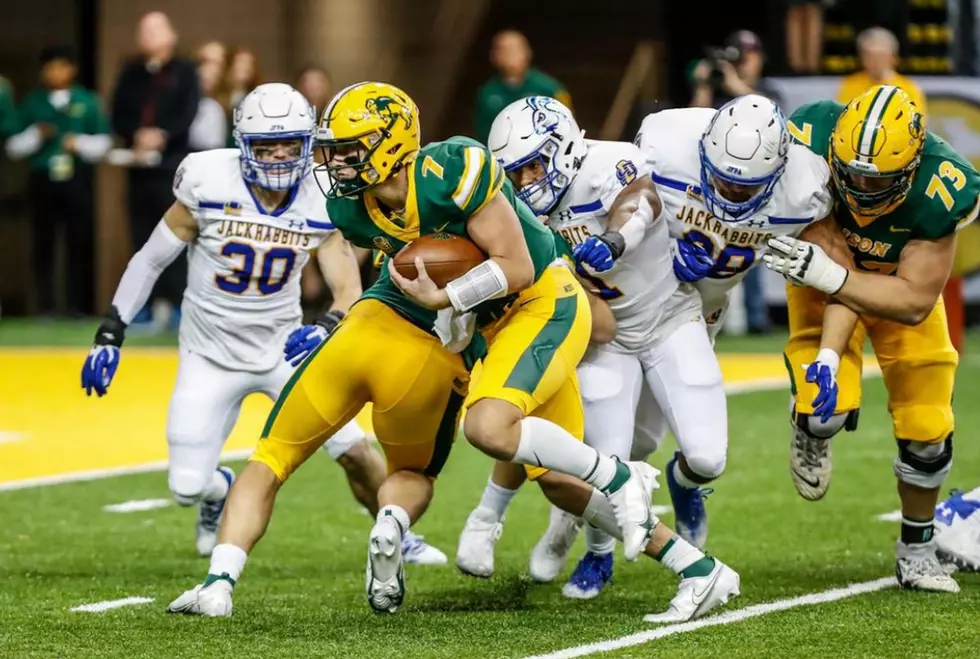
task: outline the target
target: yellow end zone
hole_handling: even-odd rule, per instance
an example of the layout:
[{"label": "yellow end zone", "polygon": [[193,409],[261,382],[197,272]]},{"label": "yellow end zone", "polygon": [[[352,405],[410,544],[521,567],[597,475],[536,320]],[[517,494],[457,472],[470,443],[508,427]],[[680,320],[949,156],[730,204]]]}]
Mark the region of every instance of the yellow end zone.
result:
[{"label": "yellow end zone", "polygon": [[[0,483],[94,470],[130,467],[167,460],[167,445],[165,435],[167,408],[177,368],[177,352],[172,349],[127,349],[108,396],[87,398],[80,386],[80,368],[86,351],[78,349],[36,349],[1,349],[0,356],[4,376],[0,382]],[[725,382],[751,388],[753,383],[788,382],[781,355],[720,355]],[[272,404],[265,396],[253,395],[246,400],[239,420],[225,449],[252,449]],[[370,415],[367,409],[357,417],[364,428],[370,429]]]}]

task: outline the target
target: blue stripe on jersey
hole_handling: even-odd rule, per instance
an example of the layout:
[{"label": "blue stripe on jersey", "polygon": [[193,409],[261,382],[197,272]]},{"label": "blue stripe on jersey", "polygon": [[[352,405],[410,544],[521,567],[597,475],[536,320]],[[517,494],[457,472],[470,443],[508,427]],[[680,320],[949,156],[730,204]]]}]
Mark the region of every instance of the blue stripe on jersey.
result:
[{"label": "blue stripe on jersey", "polygon": [[223,210],[226,205],[224,202],[200,201],[198,206],[203,209],[210,209]]},{"label": "blue stripe on jersey", "polygon": [[811,222],[815,219],[813,217],[801,218],[788,218],[768,216],[769,223],[776,225],[799,224],[806,224]]},{"label": "blue stripe on jersey", "polygon": [[655,184],[661,185],[681,191],[686,191],[690,189],[695,193],[699,195],[701,194],[701,189],[699,186],[659,175],[652,172],[651,177]]},{"label": "blue stripe on jersey", "polygon": [[334,230],[335,226],[329,222],[319,222],[307,217],[306,222],[308,226],[315,229],[330,230]]},{"label": "blue stripe on jersey", "polygon": [[583,213],[596,211],[602,208],[602,201],[598,199],[585,204],[570,206],[569,211],[573,213]]}]

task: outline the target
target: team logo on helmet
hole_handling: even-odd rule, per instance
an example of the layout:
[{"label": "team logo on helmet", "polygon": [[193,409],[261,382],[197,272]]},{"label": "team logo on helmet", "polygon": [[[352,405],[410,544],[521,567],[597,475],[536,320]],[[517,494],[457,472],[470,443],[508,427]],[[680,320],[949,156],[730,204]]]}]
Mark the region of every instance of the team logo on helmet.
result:
[{"label": "team logo on helmet", "polygon": [[532,112],[532,123],[535,133],[540,135],[550,133],[557,129],[561,118],[560,110],[554,106],[553,99],[546,97],[528,97],[526,100],[527,106]]},{"label": "team logo on helmet", "polygon": [[400,118],[405,122],[406,128],[410,129],[413,121],[411,112],[406,109],[403,103],[396,99],[385,96],[380,97],[366,99],[366,107],[368,112],[379,116],[389,121]]}]

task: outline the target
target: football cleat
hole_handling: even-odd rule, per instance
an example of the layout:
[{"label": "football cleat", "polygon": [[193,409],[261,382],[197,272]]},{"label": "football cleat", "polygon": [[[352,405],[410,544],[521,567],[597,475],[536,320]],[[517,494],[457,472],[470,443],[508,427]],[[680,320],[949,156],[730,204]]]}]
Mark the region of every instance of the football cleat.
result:
[{"label": "football cleat", "polygon": [[[227,499],[227,495],[223,498],[214,502],[200,501],[199,506],[198,518],[196,530],[196,545],[199,555],[203,557],[209,557],[217,542],[218,529],[224,506]],[[229,490],[235,478],[234,472],[230,468],[221,466],[217,470],[228,482]]]},{"label": "football cleat", "polygon": [[417,535],[409,531],[404,534],[402,538],[402,553],[406,564],[429,565],[445,565],[448,561],[447,557],[442,551],[423,541],[423,536]]},{"label": "football cleat", "polygon": [[200,584],[182,594],[168,605],[167,612],[214,617],[231,617],[233,609],[232,597],[233,585],[228,579],[220,578],[207,585]]},{"label": "football cleat", "polygon": [[612,583],[613,563],[612,553],[598,554],[591,552],[587,552],[577,565],[575,570],[569,579],[563,587],[562,592],[565,597],[575,599],[591,599],[597,597],[605,586]]},{"label": "football cleat", "polygon": [[529,573],[536,582],[547,583],[555,579],[567,560],[578,534],[584,523],[582,519],[553,506],[551,508],[549,526],[532,551],[529,564]]},{"label": "football cleat", "polygon": [[625,464],[629,470],[629,478],[619,489],[611,493],[606,493],[607,498],[614,511],[616,522],[622,532],[625,558],[629,561],[635,561],[647,544],[657,520],[652,514],[650,508],[652,491],[659,486],[655,477],[661,472],[645,462],[630,462]]},{"label": "football cleat", "polygon": [[368,557],[366,569],[366,589],[368,602],[373,610],[378,613],[394,613],[402,604],[405,592],[401,529],[398,523],[392,518],[384,518],[376,523],[369,536]]},{"label": "football cleat", "polygon": [[644,621],[656,623],[668,623],[685,622],[704,615],[711,610],[726,603],[731,599],[739,595],[740,577],[736,572],[715,558],[715,567],[707,576],[683,578],[678,587],[678,591],[665,612],[646,616]]},{"label": "football cleat", "polygon": [[938,559],[951,563],[961,570],[973,572],[980,571],[980,488],[966,495],[958,491],[954,491],[949,498],[938,505],[935,512],[935,540]]},{"label": "football cleat", "polygon": [[460,537],[457,550],[456,563],[459,570],[465,574],[480,578],[490,578],[494,571],[494,555],[495,545],[502,533],[503,527],[503,520],[497,521],[496,513],[484,508],[478,507],[469,514]]},{"label": "football cleat", "polygon": [[708,532],[708,523],[704,500],[713,490],[709,488],[702,488],[688,489],[679,484],[674,477],[674,471],[675,465],[679,459],[680,452],[675,452],[674,456],[665,467],[666,473],[666,478],[675,514],[675,522],[676,530],[681,537],[694,546],[702,550],[705,546]]},{"label": "football cleat", "polygon": [[903,589],[939,592],[957,593],[960,589],[958,584],[938,560],[936,553],[936,545],[934,540],[924,543],[906,544],[898,540],[896,548],[896,576],[899,584]]},{"label": "football cleat", "polygon": [[829,488],[831,473],[831,439],[815,439],[793,424],[793,435],[791,439],[790,454],[790,469],[797,492],[805,499],[813,501],[821,499],[826,493]]}]

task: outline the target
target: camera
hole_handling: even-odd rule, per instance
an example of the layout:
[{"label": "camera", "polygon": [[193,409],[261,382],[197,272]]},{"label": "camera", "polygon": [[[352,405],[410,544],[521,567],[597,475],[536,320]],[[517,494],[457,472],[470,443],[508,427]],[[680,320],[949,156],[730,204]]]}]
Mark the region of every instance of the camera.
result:
[{"label": "camera", "polygon": [[728,62],[734,65],[742,59],[742,51],[736,46],[731,45],[724,47],[713,47],[709,46],[704,49],[705,58],[711,65],[710,71],[707,82],[712,88],[719,89],[723,86],[724,74],[721,66],[721,62]]}]

